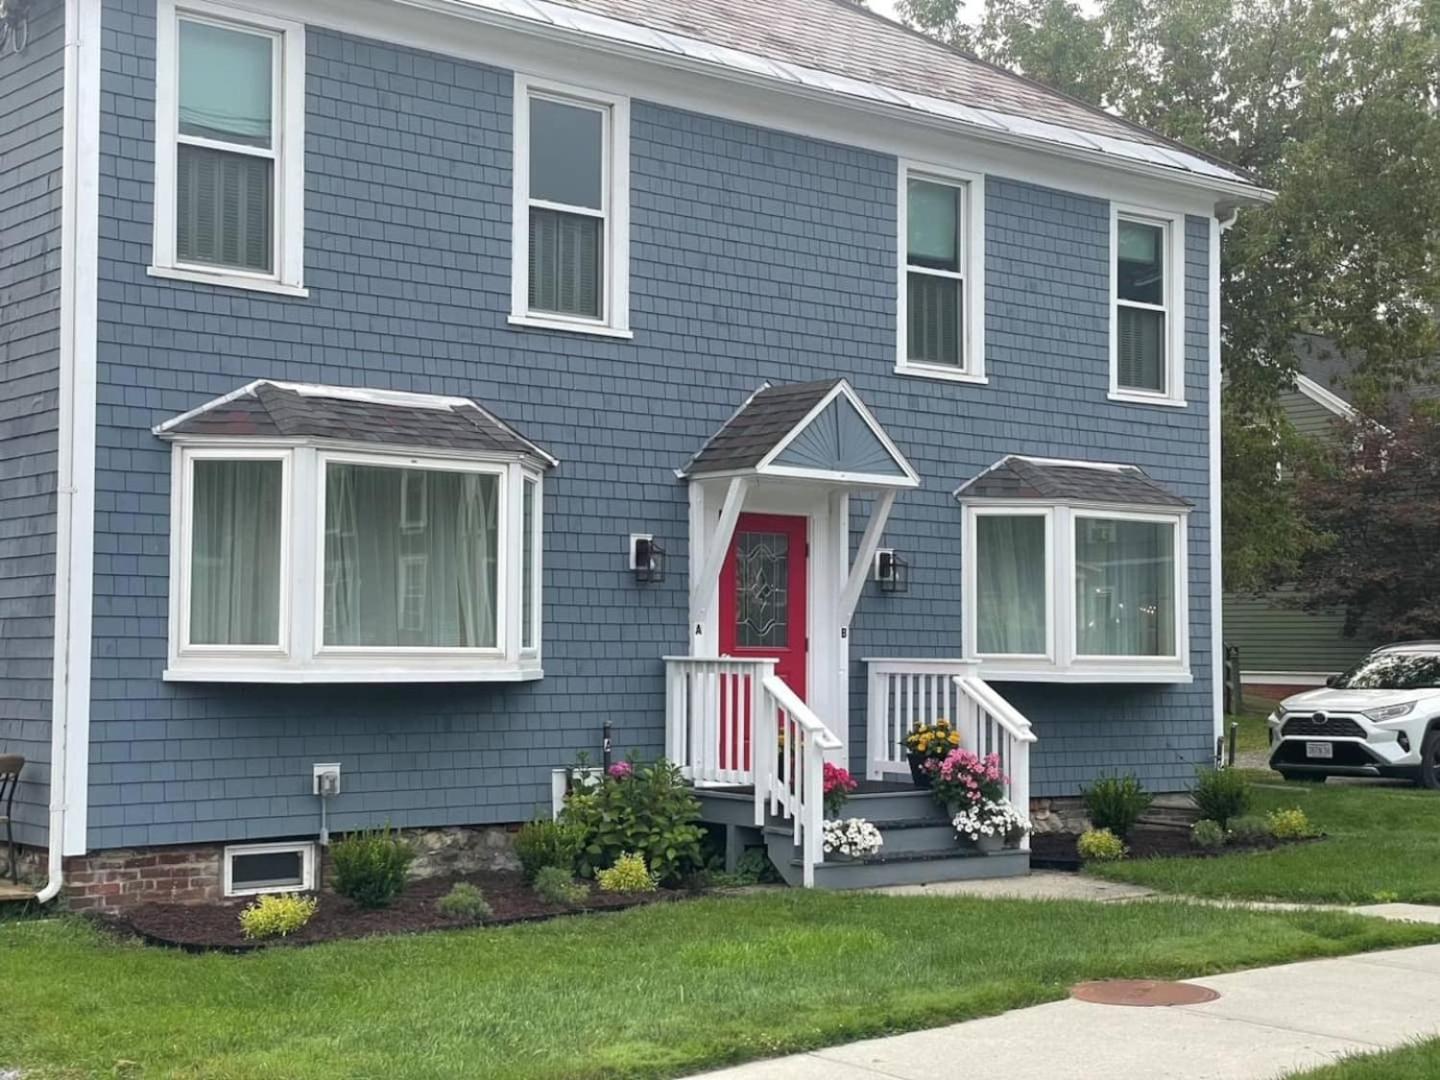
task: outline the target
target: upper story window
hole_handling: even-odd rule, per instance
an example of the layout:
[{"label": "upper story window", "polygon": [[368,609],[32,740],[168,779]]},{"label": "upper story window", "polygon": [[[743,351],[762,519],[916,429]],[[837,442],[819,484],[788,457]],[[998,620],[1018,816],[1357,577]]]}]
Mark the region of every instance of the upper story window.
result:
[{"label": "upper story window", "polygon": [[986,677],[1028,680],[1189,682],[1186,535],[1188,506],[1130,467],[1010,458],[963,487],[965,568],[964,636],[967,656],[976,657]]},{"label": "upper story window", "polygon": [[159,0],[157,31],[155,234],[152,274],[231,286],[303,295],[303,164],[304,26],[247,14],[239,21],[228,8],[219,5]]},{"label": "upper story window", "polygon": [[1174,405],[1184,405],[1183,217],[1112,209],[1112,272],[1111,397],[1119,400]]},{"label": "upper story window", "polygon": [[898,372],[965,381],[984,381],[984,243],[983,176],[916,166],[901,162],[899,190]]},{"label": "upper story window", "polygon": [[545,83],[515,76],[512,323],[628,337],[628,289],[629,118],[626,98]]},{"label": "upper story window", "polygon": [[[539,632],[542,472],[553,459],[468,401],[260,382],[157,429],[175,442],[172,500],[172,606],[169,680],[291,682],[516,680],[541,677]],[[376,429],[428,445],[349,449]]]}]

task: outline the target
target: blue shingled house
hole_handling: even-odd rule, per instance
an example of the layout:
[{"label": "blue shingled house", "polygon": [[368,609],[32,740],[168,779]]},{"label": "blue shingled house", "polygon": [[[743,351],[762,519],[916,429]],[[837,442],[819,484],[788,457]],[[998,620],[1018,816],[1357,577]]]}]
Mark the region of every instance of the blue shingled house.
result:
[{"label": "blue shingled house", "polygon": [[[833,0],[32,0],[8,5],[0,96],[0,752],[24,754],[15,830],[46,899],[68,883],[77,908],[310,884],[321,830],[388,822],[429,836],[427,851],[502,858],[505,827],[549,806],[558,769],[601,747],[677,761],[734,843],[762,840],[791,881],[841,884],[1024,872],[1025,850],[978,857],[924,817],[899,741],[916,721],[952,718],[970,746],[1003,755],[1013,800],[1041,814],[1101,771],[1135,771],[1152,790],[1177,790],[1213,755],[1218,731],[1219,236],[1240,207],[1269,197],[1242,171]],[[841,868],[820,859],[819,773],[828,760],[866,777],[860,812],[888,828],[884,860]]]}]

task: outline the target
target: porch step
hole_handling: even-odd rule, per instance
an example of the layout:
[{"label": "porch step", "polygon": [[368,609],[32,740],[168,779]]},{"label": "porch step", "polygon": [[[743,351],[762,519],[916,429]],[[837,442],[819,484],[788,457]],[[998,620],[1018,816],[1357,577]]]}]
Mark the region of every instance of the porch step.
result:
[{"label": "porch step", "polygon": [[[937,850],[921,850],[902,853],[893,851],[860,860],[826,861],[815,867],[814,887],[840,890],[1016,876],[1022,876],[1029,873],[1029,853],[1022,851],[1005,851],[987,854],[972,849],[955,846]],[[792,855],[789,859],[778,858],[772,848],[772,861],[788,883],[795,887],[803,883],[803,862]]]},{"label": "porch step", "polygon": [[[913,853],[928,853],[969,850],[960,847],[949,821],[942,817],[882,822],[872,821],[880,830],[884,840],[883,852],[886,856]],[[787,822],[768,826],[764,831],[768,839],[772,835],[778,837],[793,836],[793,826]]]}]

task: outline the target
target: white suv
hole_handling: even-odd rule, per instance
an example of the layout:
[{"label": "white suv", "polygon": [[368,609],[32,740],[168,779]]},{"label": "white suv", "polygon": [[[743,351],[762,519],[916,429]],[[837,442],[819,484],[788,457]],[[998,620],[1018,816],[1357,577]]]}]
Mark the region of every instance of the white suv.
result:
[{"label": "white suv", "polygon": [[1328,775],[1395,776],[1416,780],[1427,788],[1440,789],[1440,642],[1418,642],[1388,646],[1373,652],[1349,672],[1329,679],[1326,687],[1287,697],[1269,717],[1270,765],[1287,780],[1323,781]]}]

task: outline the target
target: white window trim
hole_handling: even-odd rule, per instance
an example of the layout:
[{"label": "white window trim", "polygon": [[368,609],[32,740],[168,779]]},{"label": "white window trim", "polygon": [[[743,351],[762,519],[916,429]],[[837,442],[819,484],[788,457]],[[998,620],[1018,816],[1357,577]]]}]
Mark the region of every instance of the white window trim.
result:
[{"label": "white window trim", "polygon": [[542,607],[541,594],[543,539],[542,521],[543,517],[542,490],[537,476],[528,474],[521,478],[521,500],[518,520],[523,524],[523,495],[527,487],[533,485],[533,503],[530,542],[532,554],[531,594],[524,596],[523,551],[520,555],[520,572],[515,575],[520,583],[522,605],[528,604],[531,612],[531,636],[527,643],[523,628],[523,615],[518,639],[522,657],[538,656],[540,644]]},{"label": "white window trim", "polygon": [[[897,237],[896,374],[959,382],[984,384],[988,382],[985,372],[985,179],[984,174],[902,159],[898,162],[897,187]],[[963,326],[961,367],[913,361],[908,357],[908,181],[911,177],[961,188],[961,265],[964,269],[959,275],[939,274],[946,277],[960,276],[963,280],[962,311]]]},{"label": "white window trim", "polygon": [[[629,325],[630,167],[630,110],[629,97],[530,77],[517,71],[514,78],[513,100],[511,312],[507,322],[514,326],[625,338],[634,337]],[[596,215],[593,210],[535,201],[537,205],[602,217],[604,225],[602,316],[594,319],[530,310],[528,292],[529,272],[530,140],[529,103],[533,95],[600,110],[604,118],[603,134],[605,157],[602,173],[602,211]]]},{"label": "white window trim", "polygon": [[[1109,293],[1110,315],[1109,344],[1109,399],[1120,402],[1185,408],[1185,291],[1185,219],[1182,213],[1112,203],[1109,226]],[[1120,304],[1141,309],[1162,311],[1165,315],[1165,364],[1166,388],[1162,393],[1121,386],[1119,382],[1119,309]],[[1160,306],[1120,300],[1118,296],[1118,226],[1122,219],[1159,227],[1163,230],[1165,286],[1165,303]]]},{"label": "white window trim", "polygon": [[[1085,683],[1190,683],[1193,679],[1189,666],[1189,591],[1188,511],[1157,511],[1152,508],[1088,503],[1037,503],[1033,500],[988,500],[962,503],[964,516],[964,594],[962,628],[965,657],[978,663],[980,676],[995,680]],[[1075,521],[1086,518],[1158,522],[1175,528],[1175,654],[1170,656],[1086,656],[1077,653],[1078,630],[1075,615]],[[1047,551],[1051,554],[1047,586],[1048,621],[1047,642],[1052,654],[1046,657],[981,655],[976,651],[977,634],[975,518],[985,514],[998,516],[1039,514],[1048,517]]]},{"label": "white window trim", "polygon": [[[304,240],[305,27],[301,23],[205,0],[157,0],[154,225],[151,276],[300,297],[309,295],[303,284]],[[269,151],[252,151],[275,160],[272,273],[265,273],[179,261],[177,254],[176,220],[178,121],[178,22],[183,17],[268,35],[275,40],[273,105],[274,145]],[[186,142],[215,146],[228,152],[253,152],[243,148],[187,137]]]},{"label": "white window trim", "polygon": [[[211,437],[176,440],[172,453],[169,661],[162,677],[167,681],[266,683],[363,683],[527,681],[543,677],[539,615],[542,590],[540,546],[543,535],[543,475],[538,468],[511,455],[463,455],[352,447],[318,447],[302,442]],[[327,646],[322,643],[324,609],[325,469],[329,462],[487,473],[498,477],[496,586],[497,645],[483,648]],[[191,571],[194,460],[284,460],[282,529],[280,645],[276,646],[190,645],[188,641],[189,595]],[[529,542],[535,544],[534,643],[522,649],[520,561],[522,483],[535,483],[536,514]]]},{"label": "white window trim", "polygon": [[[227,897],[314,891],[315,883],[316,852],[314,843],[308,841],[228,845],[224,848],[222,859],[223,895]],[[275,885],[256,888],[244,887],[236,888],[233,881],[233,859],[238,856],[285,853],[294,852],[301,855],[301,882],[296,885]]]},{"label": "white window trim", "polygon": [[[987,504],[972,506],[964,516],[964,551],[971,554],[965,558],[963,585],[967,602],[964,606],[964,640],[977,646],[966,651],[985,660],[1002,663],[1036,661],[1048,664],[1055,663],[1055,622],[1056,599],[1055,516],[1053,510],[1046,506],[1020,505],[995,506]],[[1043,518],[1045,525],[1045,583],[1046,591],[1045,648],[1041,654],[992,654],[978,652],[978,603],[973,602],[978,596],[978,557],[972,557],[978,550],[978,519],[985,516],[1006,517],[1031,516]]]}]

